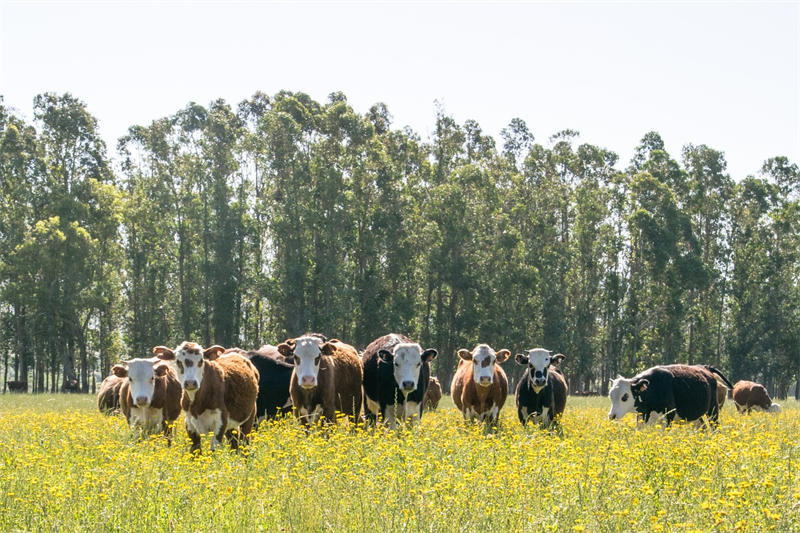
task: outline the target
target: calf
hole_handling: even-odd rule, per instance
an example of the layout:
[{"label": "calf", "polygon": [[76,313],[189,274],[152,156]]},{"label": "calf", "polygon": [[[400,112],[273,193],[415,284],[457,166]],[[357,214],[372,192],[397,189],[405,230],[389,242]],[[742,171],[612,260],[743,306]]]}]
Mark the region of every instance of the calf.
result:
[{"label": "calf", "polygon": [[120,409],[119,391],[126,378],[119,377],[112,373],[101,382],[97,395],[97,406],[99,411],[108,414]]},{"label": "calf", "polygon": [[237,449],[240,439],[246,442],[255,421],[259,374],[252,362],[238,353],[219,354],[226,350],[220,346],[213,346],[205,349],[197,343],[185,341],[173,351],[165,346],[157,346],[152,350],[161,360],[174,361],[178,369],[178,377],[184,392],[182,402],[187,431],[192,442],[191,451],[199,451],[201,447],[201,435],[212,432],[211,449],[215,450],[226,435],[232,449]]},{"label": "calf", "polygon": [[161,430],[171,444],[172,425],[181,413],[180,401],[182,393],[180,384],[173,369],[167,364],[163,363],[157,358],[144,359],[136,358],[112,366],[113,375],[122,381],[119,387],[119,407],[131,427],[140,427],[146,435]]},{"label": "calf", "polygon": [[426,390],[423,401],[423,410],[427,408],[427,409],[432,411],[437,409],[440,401],[443,395],[441,385],[439,381],[436,377],[430,376],[428,387]]},{"label": "calf", "polygon": [[285,361],[276,346],[264,345],[257,351],[252,351],[245,353],[257,370],[259,375],[258,388],[258,393],[256,401],[256,423],[276,418],[280,414],[285,414],[291,411],[292,403],[289,390],[294,364]]},{"label": "calf", "polygon": [[358,353],[354,347],[335,338],[326,342],[316,336],[305,335],[294,339],[289,339],[277,347],[280,353],[294,364],[289,390],[296,416],[306,425],[314,424],[321,413],[329,423],[335,423],[337,411],[346,414],[354,424],[360,416],[362,399],[361,385],[363,373]]},{"label": "calf", "polygon": [[434,349],[422,349],[420,345],[399,334],[389,334],[374,340],[365,350],[362,356],[365,414],[370,421],[375,421],[378,416],[393,429],[396,427],[396,418],[411,420],[414,416],[422,417],[422,402],[429,383],[430,371],[430,363],[439,353]]},{"label": "calf", "polygon": [[666,417],[666,426],[670,425],[675,416],[691,421],[698,420],[705,414],[712,424],[717,424],[719,409],[717,394],[717,378],[722,379],[726,386],[730,386],[729,380],[716,368],[706,365],[688,365],[676,364],[649,368],[630,379],[619,377],[613,381],[609,395],[612,405],[608,415],[611,420],[621,419],[627,413],[635,410],[646,424],[655,422],[660,416],[652,417],[653,412]]},{"label": "calf", "polygon": [[458,352],[460,359],[451,387],[451,396],[455,405],[462,413],[465,419],[484,421],[496,425],[499,413],[505,402],[508,392],[508,380],[506,374],[499,365],[507,360],[511,352],[505,348],[496,353],[489,345],[479,344],[471,352],[462,348]]},{"label": "calf", "polygon": [[528,366],[516,388],[515,397],[519,420],[524,426],[530,418],[534,422],[539,421],[543,427],[549,427],[551,423],[560,417],[565,408],[568,390],[566,380],[559,367],[553,365],[558,365],[566,358],[562,353],[552,355],[552,351],[541,348],[529,349],[526,354],[516,354],[515,359],[518,364]]},{"label": "calf", "polygon": [[27,381],[7,381],[6,384],[8,388],[9,392],[16,392],[27,393],[28,385]]},{"label": "calf", "polygon": [[780,412],[781,408],[779,404],[773,403],[766,389],[763,385],[751,381],[741,380],[733,386],[733,400],[738,412],[743,413],[750,413],[752,408],[755,407],[767,412]]}]

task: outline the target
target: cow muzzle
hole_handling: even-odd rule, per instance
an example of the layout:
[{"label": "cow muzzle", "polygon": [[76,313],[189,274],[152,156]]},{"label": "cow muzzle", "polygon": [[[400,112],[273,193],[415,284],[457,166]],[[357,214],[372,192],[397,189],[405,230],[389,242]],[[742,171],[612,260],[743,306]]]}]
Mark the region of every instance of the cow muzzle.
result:
[{"label": "cow muzzle", "polygon": [[611,411],[608,415],[609,420],[616,420],[617,418],[617,417],[616,413],[612,412]]},{"label": "cow muzzle", "polygon": [[304,376],[300,378],[300,386],[303,388],[307,389],[314,388],[316,385],[316,381],[314,377],[315,376]]},{"label": "cow muzzle", "polygon": [[198,388],[198,384],[196,380],[186,380],[183,385],[184,389],[188,391],[193,391],[197,389]]},{"label": "cow muzzle", "polygon": [[534,387],[544,387],[547,381],[546,378],[534,378],[533,383]]},{"label": "cow muzzle", "polygon": [[479,380],[478,384],[484,387],[488,387],[488,386],[492,385],[493,381],[492,377],[482,376]]},{"label": "cow muzzle", "polygon": [[402,388],[403,392],[408,393],[413,392],[416,388],[415,383],[412,381],[403,381],[402,384]]},{"label": "cow muzzle", "polygon": [[142,407],[146,407],[150,404],[150,400],[146,397],[144,396],[140,396],[136,398],[135,402],[137,406]]}]

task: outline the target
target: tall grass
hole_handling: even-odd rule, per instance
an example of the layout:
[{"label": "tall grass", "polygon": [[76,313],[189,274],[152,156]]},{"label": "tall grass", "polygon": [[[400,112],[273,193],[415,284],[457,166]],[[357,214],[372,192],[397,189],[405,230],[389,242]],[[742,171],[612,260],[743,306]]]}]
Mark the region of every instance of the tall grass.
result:
[{"label": "tall grass", "polygon": [[800,531],[800,411],[796,402],[786,402],[782,414],[741,416],[726,404],[718,431],[697,430],[691,425],[635,430],[633,416],[617,424],[606,420],[607,399],[570,398],[559,431],[547,432],[531,426],[524,430],[517,421],[512,397],[501,414],[501,426],[494,432],[466,424],[450,405],[425,416],[421,425],[395,432],[338,427],[306,432],[289,418],[262,427],[245,453],[209,452],[207,439],[201,457],[192,457],[181,419],[173,446],[169,447],[161,436],[140,440],[120,417],[95,413],[94,397],[82,395],[0,396],[0,531],[78,530],[83,531],[497,531],[731,531]]}]

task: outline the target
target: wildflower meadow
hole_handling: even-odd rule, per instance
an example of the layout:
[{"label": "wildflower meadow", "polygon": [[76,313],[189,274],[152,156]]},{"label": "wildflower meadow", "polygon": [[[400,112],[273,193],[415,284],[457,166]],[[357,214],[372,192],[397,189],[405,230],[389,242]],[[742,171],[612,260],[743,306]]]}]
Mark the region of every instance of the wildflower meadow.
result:
[{"label": "wildflower meadow", "polygon": [[0,531],[604,531],[800,531],[800,403],[786,400],[782,414],[739,415],[729,403],[723,409],[718,430],[708,430],[685,424],[637,430],[632,416],[615,423],[607,420],[607,398],[570,398],[559,428],[552,431],[520,426],[510,397],[495,431],[465,422],[446,397],[438,411],[426,413],[419,425],[395,430],[340,426],[303,430],[292,417],[261,425],[246,450],[236,454],[226,448],[192,457],[181,416],[172,447],[160,435],[141,439],[120,416],[107,416],[96,412],[93,395],[2,395],[0,407]]}]

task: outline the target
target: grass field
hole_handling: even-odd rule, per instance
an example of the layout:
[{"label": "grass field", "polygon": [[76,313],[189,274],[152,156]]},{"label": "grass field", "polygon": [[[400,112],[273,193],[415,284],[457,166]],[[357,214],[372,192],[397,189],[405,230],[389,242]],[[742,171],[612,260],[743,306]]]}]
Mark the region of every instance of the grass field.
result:
[{"label": "grass field", "polygon": [[420,426],[395,432],[337,428],[306,433],[289,419],[260,428],[247,453],[207,452],[194,459],[187,453],[189,444],[181,419],[174,444],[169,448],[161,436],[140,442],[120,416],[104,416],[94,410],[94,397],[79,395],[1,395],[0,400],[0,531],[417,531],[782,531],[800,531],[800,405],[786,400],[782,414],[741,416],[726,403],[719,431],[710,432],[679,424],[667,430],[652,427],[636,432],[632,415],[618,424],[607,421],[607,398],[569,398],[561,432],[546,432],[536,428],[521,429],[511,397],[501,415],[501,426],[495,433],[465,424],[446,397],[439,412],[427,413]]}]

